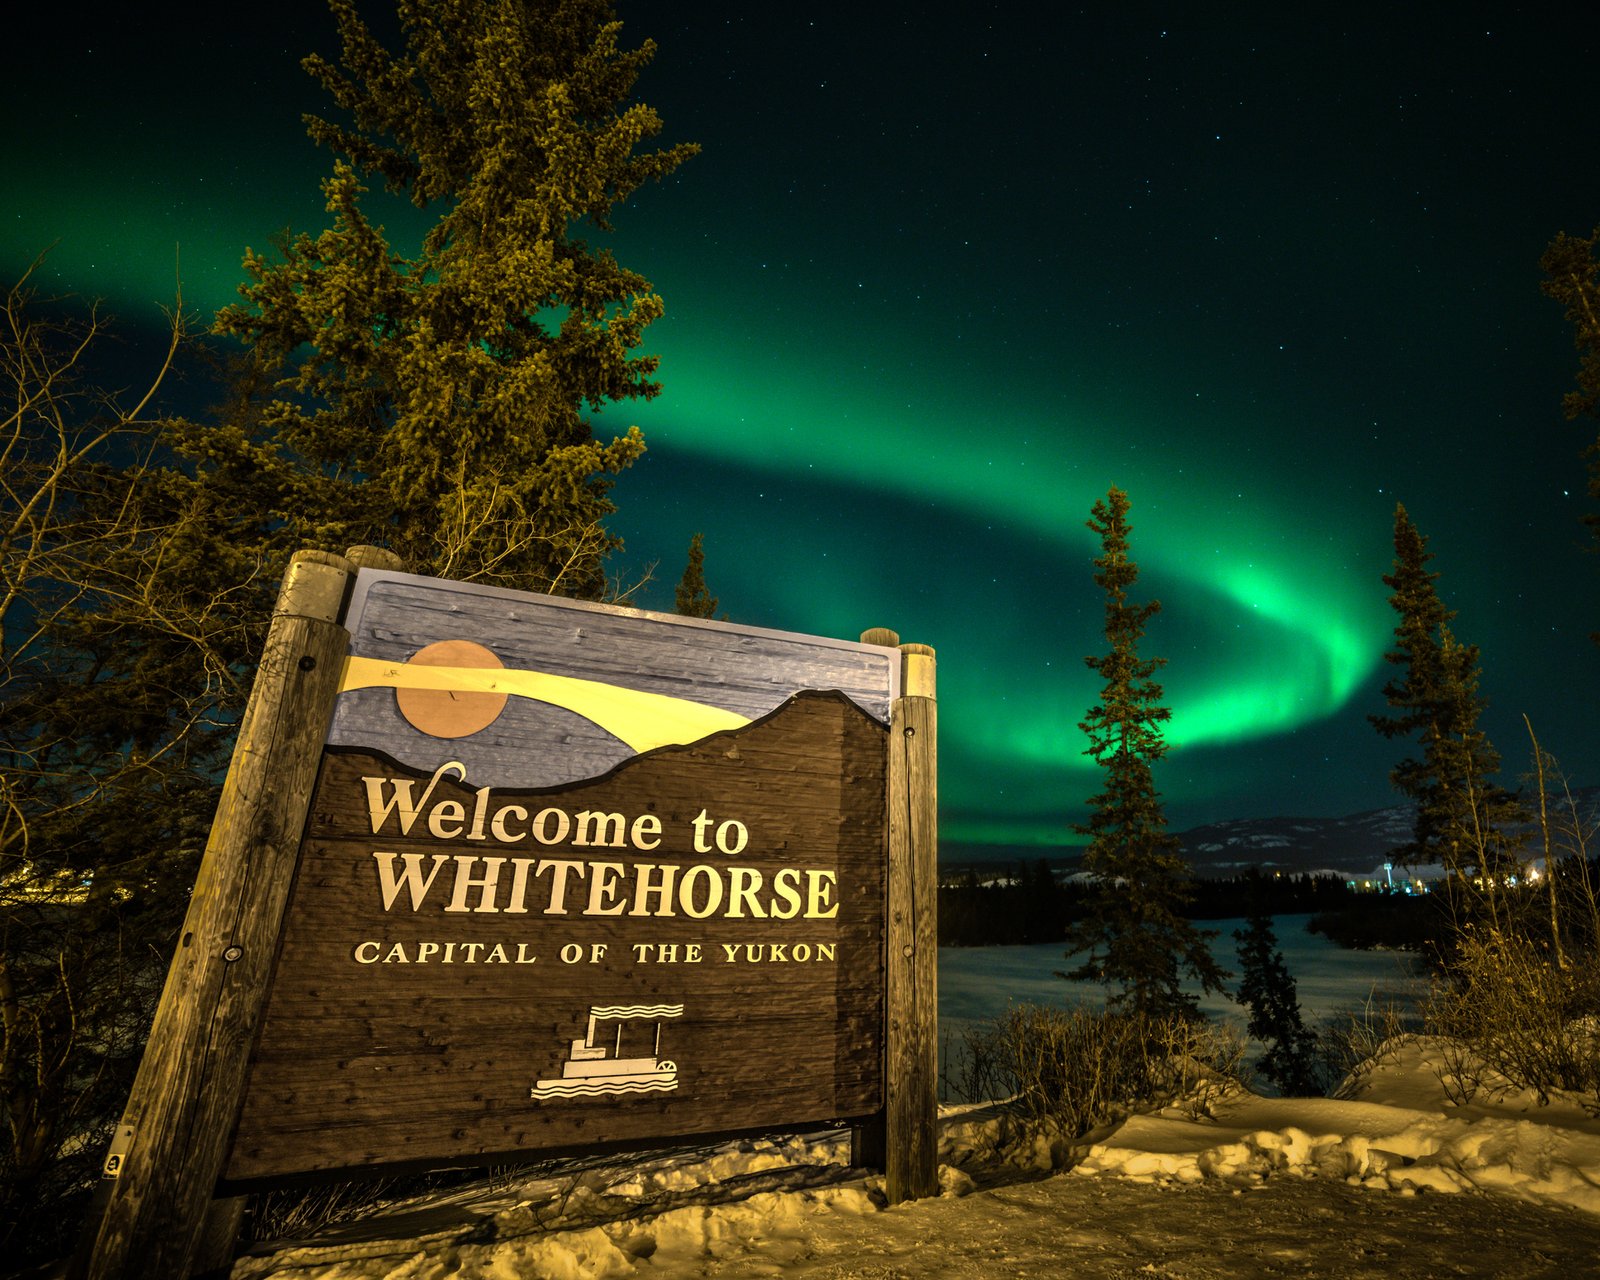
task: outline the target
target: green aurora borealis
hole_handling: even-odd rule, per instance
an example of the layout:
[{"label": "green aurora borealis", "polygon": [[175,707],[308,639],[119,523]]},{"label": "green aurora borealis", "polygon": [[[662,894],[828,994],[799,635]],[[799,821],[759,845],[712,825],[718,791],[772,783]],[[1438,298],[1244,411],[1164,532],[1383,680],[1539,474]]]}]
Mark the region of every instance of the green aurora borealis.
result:
[{"label": "green aurora borealis", "polygon": [[[1600,19],[1415,17],[1363,5],[1309,18],[1255,5],[1202,19],[1183,7],[1142,5],[1064,17],[1047,7],[1001,6],[942,21],[896,5],[761,13],[752,6],[622,4],[625,43],[659,41],[640,95],[705,152],[620,216],[617,254],[652,280],[669,308],[646,342],[663,356],[661,397],[603,413],[600,431],[640,422],[652,451],[616,488],[625,580],[660,560],[643,603],[667,608],[690,533],[705,532],[709,586],[733,620],[843,636],[881,624],[940,650],[942,834],[949,851],[1060,845],[1095,782],[1076,724],[1096,693],[1081,658],[1102,644],[1087,509],[1113,483],[1129,491],[1144,594],[1164,601],[1146,649],[1165,657],[1173,752],[1157,773],[1174,825],[1266,814],[1335,815],[1392,803],[1386,776],[1395,749],[1370,730],[1391,622],[1382,584],[1397,499],[1429,535],[1461,635],[1483,647],[1491,731],[1514,782],[1526,757],[1523,711],[1579,783],[1595,782],[1600,564],[1580,553],[1584,432],[1558,414],[1576,359],[1557,307],[1538,296],[1538,254],[1558,229],[1585,234],[1600,218],[1588,97]],[[323,105],[296,61],[313,47],[331,52],[331,22],[317,4],[296,0],[266,18],[218,13],[198,26],[127,17],[107,27],[76,3],[29,15],[18,45],[37,51],[7,87],[7,216],[0,246],[8,276],[51,241],[50,286],[105,298],[128,325],[150,324],[180,268],[186,304],[208,313],[231,298],[242,251],[284,225],[322,226],[315,184],[328,167],[297,122]],[[384,219],[400,241],[419,224],[402,207]]]}]

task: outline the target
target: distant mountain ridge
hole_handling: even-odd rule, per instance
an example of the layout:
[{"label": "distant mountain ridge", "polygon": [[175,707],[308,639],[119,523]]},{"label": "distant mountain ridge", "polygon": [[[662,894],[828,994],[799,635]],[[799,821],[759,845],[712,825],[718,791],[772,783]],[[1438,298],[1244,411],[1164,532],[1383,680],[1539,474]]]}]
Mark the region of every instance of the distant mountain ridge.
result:
[{"label": "distant mountain ridge", "polygon": [[[1381,876],[1395,849],[1407,843],[1413,835],[1415,806],[1407,803],[1335,818],[1279,817],[1229,820],[1202,825],[1175,834],[1196,876],[1211,879],[1230,878],[1253,867],[1290,874],[1331,874],[1349,878]],[[983,878],[1010,875],[1016,866],[1044,861],[1060,876],[1081,872],[1082,848],[1030,849],[999,845],[971,845],[949,842],[941,852],[941,874],[954,875],[970,870]],[[1600,786],[1574,789],[1573,796],[1588,831],[1600,829]],[[1565,796],[1550,796],[1551,824],[1559,830],[1566,807]],[[1529,858],[1542,862],[1543,850],[1536,827],[1529,831]],[[1589,856],[1600,856],[1600,835],[1589,839]]]},{"label": "distant mountain ridge", "polygon": [[1292,874],[1331,873],[1344,876],[1367,875],[1388,859],[1391,851],[1411,839],[1415,818],[1415,805],[1405,804],[1337,818],[1282,817],[1232,820],[1202,825],[1177,834],[1181,849],[1197,876],[1223,879],[1253,867]]},{"label": "distant mountain ridge", "polygon": [[[1196,875],[1222,879],[1253,867],[1293,874],[1325,872],[1347,876],[1367,876],[1380,871],[1395,849],[1410,840],[1414,827],[1415,805],[1408,803],[1337,818],[1304,818],[1284,817],[1230,820],[1196,827],[1178,834],[1178,840]],[[1590,829],[1600,820],[1600,786],[1575,790],[1572,796]],[[1531,856],[1542,857],[1536,829],[1529,847]],[[1552,824],[1559,821],[1552,796]],[[1590,846],[1591,856],[1600,852],[1600,842]]]}]

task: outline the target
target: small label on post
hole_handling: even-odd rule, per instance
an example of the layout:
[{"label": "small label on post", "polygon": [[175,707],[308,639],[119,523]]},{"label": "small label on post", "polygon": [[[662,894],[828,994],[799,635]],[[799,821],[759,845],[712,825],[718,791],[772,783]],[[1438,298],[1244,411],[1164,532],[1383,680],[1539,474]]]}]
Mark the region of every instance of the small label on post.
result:
[{"label": "small label on post", "polygon": [[113,1136],[103,1168],[103,1175],[111,1179],[119,1176],[127,1154],[131,1147],[135,1130],[130,1126],[119,1124]]}]

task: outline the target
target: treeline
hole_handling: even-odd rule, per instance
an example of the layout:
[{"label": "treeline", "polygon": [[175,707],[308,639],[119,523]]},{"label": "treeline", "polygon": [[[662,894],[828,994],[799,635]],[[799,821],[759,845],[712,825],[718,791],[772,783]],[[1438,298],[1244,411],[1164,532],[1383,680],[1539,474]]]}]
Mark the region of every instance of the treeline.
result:
[{"label": "treeline", "polygon": [[1432,895],[1362,894],[1359,902],[1320,911],[1308,922],[1307,929],[1345,948],[1361,950],[1386,949],[1413,951],[1429,955],[1436,954],[1449,932],[1449,917]]},{"label": "treeline", "polygon": [[[1320,909],[1306,927],[1347,949],[1383,948],[1416,951],[1435,967],[1445,963],[1462,922],[1453,913],[1452,895],[1447,890],[1427,894],[1363,893],[1344,903]],[[1524,934],[1548,923],[1550,910],[1565,923],[1561,933],[1567,947],[1590,952],[1600,949],[1600,915],[1592,907],[1600,881],[1600,859],[1578,856],[1556,862],[1554,884],[1544,878],[1524,881],[1518,889],[1503,895],[1502,916]]]},{"label": "treeline", "polygon": [[1045,859],[1019,865],[1011,872],[980,873],[970,868],[940,882],[938,909],[938,937],[940,946],[977,946],[1053,942],[1063,940],[1068,924],[1084,915],[1085,893],[1077,884],[1060,881]]},{"label": "treeline", "polygon": [[[1064,942],[1072,925],[1088,915],[1092,900],[1088,887],[1076,880],[1062,879],[1044,858],[1006,870],[966,868],[944,879],[939,892],[939,945],[974,946]],[[1334,914],[1353,909],[1358,896],[1339,877],[1328,875],[1262,876],[1258,874],[1243,874],[1225,879],[1191,881],[1192,895],[1183,912],[1186,918],[1204,920],[1243,918],[1256,909],[1268,915],[1325,913]],[[1373,895],[1358,895],[1364,905]]]},{"label": "treeline", "polygon": [[1251,872],[1224,879],[1197,879],[1192,882],[1192,897],[1186,914],[1191,918],[1206,920],[1241,918],[1254,912],[1267,915],[1302,914],[1350,908],[1371,895],[1355,893],[1344,878],[1329,874],[1263,875]]}]

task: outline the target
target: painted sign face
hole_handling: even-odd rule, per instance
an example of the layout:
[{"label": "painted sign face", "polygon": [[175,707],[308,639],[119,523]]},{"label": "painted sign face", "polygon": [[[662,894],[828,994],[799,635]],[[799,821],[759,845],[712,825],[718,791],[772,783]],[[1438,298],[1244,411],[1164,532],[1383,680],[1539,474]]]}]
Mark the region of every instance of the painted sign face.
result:
[{"label": "painted sign face", "polygon": [[882,1105],[886,721],[899,670],[894,650],[363,570],[345,620],[353,639],[305,833],[276,968],[226,1175],[230,1182],[355,1166],[438,1162],[866,1116]]}]

